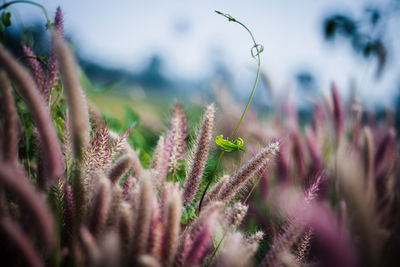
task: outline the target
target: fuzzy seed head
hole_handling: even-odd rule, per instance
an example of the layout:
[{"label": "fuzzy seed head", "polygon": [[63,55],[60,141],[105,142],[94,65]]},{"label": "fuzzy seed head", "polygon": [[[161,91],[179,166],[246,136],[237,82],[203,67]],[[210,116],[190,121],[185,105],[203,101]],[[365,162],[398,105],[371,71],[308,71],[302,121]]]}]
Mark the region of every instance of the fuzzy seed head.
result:
[{"label": "fuzzy seed head", "polygon": [[69,113],[71,121],[71,128],[73,148],[74,155],[79,159],[83,159],[83,154],[88,147],[90,126],[88,108],[86,97],[81,86],[78,71],[77,64],[70,49],[63,39],[58,34],[54,34],[53,37],[54,44],[60,66],[64,88],[66,95]]},{"label": "fuzzy seed head", "polygon": [[180,227],[180,221],[182,213],[182,201],[181,192],[175,188],[173,188],[170,196],[167,202],[167,212],[165,213],[164,222],[165,229],[164,230],[163,255],[163,261],[166,266],[171,266],[173,262],[178,246],[178,242]]},{"label": "fuzzy seed head", "polygon": [[134,158],[130,155],[124,155],[114,164],[108,172],[108,177],[113,184],[118,184],[123,175],[130,169],[134,161]]},{"label": "fuzzy seed head", "polygon": [[45,83],[45,78],[44,73],[39,61],[34,53],[30,48],[23,44],[22,48],[25,55],[34,79],[38,88],[39,88],[44,97],[46,101],[48,101],[49,95],[49,93],[46,88]]},{"label": "fuzzy seed head", "polygon": [[185,141],[186,135],[186,117],[183,110],[180,105],[176,104],[174,108],[170,123],[170,128],[168,132],[165,140],[164,149],[164,154],[163,158],[164,160],[162,172],[161,174],[163,179],[166,175],[166,172],[173,172],[179,168],[183,159],[184,152],[186,145]]},{"label": "fuzzy seed head", "polygon": [[152,190],[152,186],[150,178],[146,176],[142,176],[141,180],[140,187],[139,201],[137,211],[137,216],[134,234],[133,249],[133,256],[136,255],[144,254],[148,246],[148,239],[150,227],[151,218],[152,210],[152,205],[154,196]]},{"label": "fuzzy seed head", "polygon": [[260,231],[257,231],[257,232],[247,238],[246,241],[247,244],[253,244],[257,243],[256,244],[261,240],[262,240],[264,236],[264,232]]},{"label": "fuzzy seed head", "polygon": [[0,110],[3,114],[4,124],[1,149],[2,149],[2,155],[5,161],[17,161],[18,129],[18,118],[17,111],[15,107],[14,100],[12,93],[11,86],[6,74],[3,70],[0,70],[0,86],[1,90],[0,94],[0,98],[3,104]]},{"label": "fuzzy seed head", "polygon": [[199,184],[201,180],[206,162],[209,150],[214,122],[215,114],[215,109],[213,103],[207,107],[203,117],[203,120],[194,147],[193,152],[193,156],[192,160],[186,180],[184,188],[183,198],[183,202],[184,206],[188,205],[192,200],[197,190]]},{"label": "fuzzy seed head", "polygon": [[162,136],[160,136],[159,140],[158,140],[156,148],[153,154],[152,163],[151,161],[150,169],[156,170],[159,174],[160,175],[162,161],[163,161],[164,143],[164,137]]},{"label": "fuzzy seed head", "polygon": [[333,114],[334,124],[335,134],[337,142],[338,143],[343,132],[344,124],[344,117],[342,103],[338,92],[335,83],[332,83],[331,87],[331,91],[333,104]]},{"label": "fuzzy seed head", "polygon": [[233,205],[233,206],[226,210],[226,211],[224,215],[226,223],[228,228],[233,229],[240,225],[244,218],[247,212],[248,208],[248,206],[244,205],[239,202],[238,202]]},{"label": "fuzzy seed head", "polygon": [[[218,195],[221,189],[229,180],[229,175],[223,175],[219,180],[207,193],[204,198],[202,205],[203,208],[209,205],[212,201],[216,201],[218,197]],[[196,209],[198,209],[199,203],[197,203]]]},{"label": "fuzzy seed head", "polygon": [[[22,260],[24,260],[27,266],[38,267],[45,266],[38,252],[22,229],[19,227],[17,223],[12,221],[10,218],[5,217],[0,219],[0,231],[2,232],[2,236],[5,236],[8,242],[7,243],[8,246],[12,245]],[[18,265],[22,263],[19,261],[15,261],[19,263]],[[3,243],[6,240],[2,240]]]},{"label": "fuzzy seed head", "polygon": [[9,78],[15,83],[19,92],[23,98],[31,113],[36,126],[40,135],[43,152],[42,154],[44,162],[46,162],[46,176],[53,178],[59,177],[64,171],[59,143],[57,135],[53,125],[49,111],[42,96],[39,91],[33,79],[26,71],[4,48],[0,48],[0,64],[7,73]]},{"label": "fuzzy seed head", "polygon": [[121,247],[125,253],[124,254],[128,252],[129,247],[131,240],[133,232],[133,215],[131,211],[131,208],[129,204],[125,202],[122,202],[120,208],[119,228],[118,226],[121,244]]},{"label": "fuzzy seed head", "polygon": [[268,161],[271,157],[275,155],[279,150],[279,142],[274,142],[267,146],[261,151],[240,168],[222,188],[218,196],[218,200],[225,202],[232,198],[240,188],[260,170]]},{"label": "fuzzy seed head", "polygon": [[90,210],[89,223],[89,229],[92,234],[96,237],[98,237],[102,231],[104,229],[108,214],[111,200],[111,188],[109,180],[103,177],[99,182],[99,184]]},{"label": "fuzzy seed head", "polygon": [[238,232],[233,233],[229,233],[224,240],[224,244],[216,261],[218,266],[229,266],[236,267],[247,266],[251,266],[251,258],[257,250],[258,244],[256,243],[248,244],[241,234]]},{"label": "fuzzy seed head", "polygon": [[[48,91],[55,87],[57,85],[59,77],[59,64],[55,48],[54,40],[52,40],[52,41],[49,60],[48,65],[48,72],[46,84],[46,90]],[[62,8],[58,7],[56,13],[54,21],[54,32],[60,36],[60,39],[63,35],[63,18],[62,14],[61,9]]]}]

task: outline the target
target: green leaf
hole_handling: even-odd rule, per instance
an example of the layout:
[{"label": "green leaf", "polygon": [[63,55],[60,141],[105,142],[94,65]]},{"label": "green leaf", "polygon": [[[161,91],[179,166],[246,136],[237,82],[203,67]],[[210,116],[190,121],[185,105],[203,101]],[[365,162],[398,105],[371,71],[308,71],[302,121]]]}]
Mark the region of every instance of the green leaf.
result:
[{"label": "green leaf", "polygon": [[187,224],[190,220],[195,219],[197,217],[196,215],[194,206],[191,204],[187,206],[186,206],[182,214],[181,220],[181,224],[183,225]]},{"label": "green leaf", "polygon": [[149,164],[150,166],[151,160],[151,156],[143,150],[144,149],[139,148],[138,153],[139,159],[143,167],[148,168]]},{"label": "green leaf", "polygon": [[213,240],[214,249],[217,249],[220,244],[223,240],[224,236],[224,232],[222,227],[221,224],[218,223],[216,226],[216,228],[213,237],[212,236]]},{"label": "green leaf", "polygon": [[127,107],[125,107],[125,111],[124,126],[127,128],[134,126],[136,126],[139,122],[139,117],[131,108]]},{"label": "green leaf", "polygon": [[232,142],[227,139],[223,139],[223,135],[219,135],[218,137],[217,135],[216,141],[215,141],[217,145],[221,147],[224,151],[229,152],[231,152],[239,150],[245,151],[245,149],[243,147],[244,143],[243,139],[239,137],[233,142]]},{"label": "green leaf", "polygon": [[1,16],[2,22],[4,26],[9,27],[11,24],[11,19],[10,21],[11,15],[11,13],[9,12],[3,12]]}]

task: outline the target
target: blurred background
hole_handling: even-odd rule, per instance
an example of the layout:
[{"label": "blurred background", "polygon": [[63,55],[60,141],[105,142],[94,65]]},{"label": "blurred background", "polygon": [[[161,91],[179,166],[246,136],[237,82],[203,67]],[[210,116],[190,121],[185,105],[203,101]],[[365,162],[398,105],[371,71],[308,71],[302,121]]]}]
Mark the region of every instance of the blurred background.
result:
[{"label": "blurred background", "polygon": [[[400,0],[365,1],[337,1],[210,1],[134,1],[130,0],[110,1],[58,1],[36,1],[43,5],[53,20],[57,6],[61,6],[64,17],[65,35],[72,43],[81,66],[88,79],[86,86],[93,90],[93,100],[103,109],[117,115],[122,105],[110,104],[113,97],[124,97],[119,101],[154,102],[160,107],[175,101],[187,103],[213,100],[215,84],[223,84],[234,99],[245,102],[250,92],[256,73],[256,64],[250,53],[252,43],[249,35],[239,26],[216,14],[213,10],[220,10],[240,20],[252,30],[258,43],[264,45],[264,51],[261,55],[262,76],[253,105],[263,112],[272,106],[273,96],[282,95],[291,99],[299,109],[306,109],[316,96],[328,91],[331,82],[335,81],[342,97],[354,96],[364,105],[372,109],[396,108],[399,102],[400,75]],[[34,48],[38,56],[45,56],[48,50],[48,33],[45,29],[46,20],[41,9],[31,5],[17,4],[8,8],[11,14],[11,26],[6,28],[5,43],[13,49],[15,53],[20,53],[20,40]]]}]

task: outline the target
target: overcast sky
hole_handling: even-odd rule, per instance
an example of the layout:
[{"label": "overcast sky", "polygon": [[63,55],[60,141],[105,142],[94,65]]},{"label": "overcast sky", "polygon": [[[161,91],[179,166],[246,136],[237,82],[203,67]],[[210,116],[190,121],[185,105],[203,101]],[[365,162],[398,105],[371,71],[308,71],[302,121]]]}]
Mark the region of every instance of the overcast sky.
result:
[{"label": "overcast sky", "polygon": [[[294,73],[305,68],[315,74],[322,90],[327,90],[331,80],[335,80],[343,94],[349,86],[349,80],[354,79],[358,85],[360,96],[364,98],[373,99],[378,103],[387,104],[400,83],[400,38],[399,32],[400,20],[398,16],[391,18],[388,24],[387,42],[390,55],[385,71],[380,80],[375,80],[374,75],[376,62],[355,55],[348,43],[344,42],[327,43],[322,36],[322,21],[328,15],[338,11],[357,17],[369,1],[328,0],[322,1],[309,0],[277,1],[242,1],[224,0],[180,1],[176,0],[160,1],[149,0],[145,1],[124,0],[112,1],[96,0],[40,1],[45,6],[53,18],[57,5],[62,6],[66,34],[72,38],[83,56],[102,64],[114,67],[123,67],[133,71],[139,70],[147,63],[150,56],[157,53],[165,59],[164,70],[168,76],[188,79],[205,77],[213,72],[214,63],[219,60],[228,64],[236,83],[250,82],[254,78],[255,66],[254,60],[250,56],[251,40],[247,33],[239,26],[214,13],[216,9],[232,15],[246,24],[253,32],[258,43],[264,44],[265,50],[261,55],[263,70],[268,74],[273,84],[277,89],[289,86],[294,82]],[[15,5],[27,25],[35,19],[44,19],[39,9],[25,5]]]}]

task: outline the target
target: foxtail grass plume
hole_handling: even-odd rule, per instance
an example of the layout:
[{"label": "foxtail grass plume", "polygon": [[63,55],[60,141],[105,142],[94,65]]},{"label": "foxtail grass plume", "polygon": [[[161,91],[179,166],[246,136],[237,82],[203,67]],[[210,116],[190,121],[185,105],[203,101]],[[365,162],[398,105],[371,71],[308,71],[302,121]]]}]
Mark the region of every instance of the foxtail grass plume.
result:
[{"label": "foxtail grass plume", "polygon": [[318,250],[322,252],[319,258],[320,260],[321,266],[333,267],[338,266],[350,267],[354,266],[358,266],[356,260],[355,251],[347,236],[341,235],[338,231],[338,226],[335,219],[329,209],[325,206],[320,205],[316,205],[305,214],[304,213],[306,222],[313,230],[315,238],[315,243],[318,248]]},{"label": "foxtail grass plume", "polygon": [[[26,266],[38,267],[45,266],[43,261],[40,255],[26,235],[16,222],[14,222],[9,218],[5,217],[0,219],[0,228],[1,236],[7,240],[7,245],[15,250],[14,253],[17,253],[18,256]],[[3,263],[7,264],[7,261],[3,262]]]},{"label": "foxtail grass plume", "polygon": [[153,198],[150,225],[148,240],[148,244],[147,251],[149,254],[153,255],[154,258],[160,261],[162,257],[163,236],[164,234],[163,228],[164,226],[164,222],[161,217],[160,205],[159,204],[156,199],[157,198]]},{"label": "foxtail grass plume", "polygon": [[122,198],[123,190],[119,184],[115,184],[111,186],[111,197],[108,215],[107,218],[106,225],[108,229],[113,229],[118,223],[118,217],[120,205],[123,199]]},{"label": "foxtail grass plume", "polygon": [[289,164],[288,153],[289,155],[288,147],[288,143],[283,143],[285,144],[281,144],[279,148],[279,152],[277,156],[277,181],[283,184],[288,184],[289,180]]},{"label": "foxtail grass plume", "polygon": [[199,130],[196,141],[193,148],[193,153],[190,164],[189,170],[187,174],[186,181],[184,187],[183,199],[183,203],[186,207],[192,200],[196,192],[202,177],[207,158],[211,140],[214,123],[215,111],[214,105],[211,104],[207,107],[203,117],[202,123]]},{"label": "foxtail grass plume", "polygon": [[367,126],[363,128],[364,141],[363,152],[363,156],[364,170],[366,178],[369,180],[373,178],[374,172],[373,174],[374,168],[374,143],[372,134],[371,129]]},{"label": "foxtail grass plume", "polygon": [[130,246],[132,238],[133,232],[133,215],[131,210],[131,206],[126,202],[122,202],[120,208],[119,221],[119,225],[118,229],[120,238],[122,253],[124,255],[128,255],[129,246]]},{"label": "foxtail grass plume", "polygon": [[310,128],[306,128],[306,142],[307,146],[310,156],[312,162],[311,167],[313,172],[316,173],[320,172],[323,166],[323,162],[321,154],[319,152],[317,145],[317,141],[316,137],[314,133]]},{"label": "foxtail grass plume", "polygon": [[292,151],[294,158],[295,163],[298,171],[298,176],[301,182],[303,180],[306,174],[305,165],[303,146],[301,142],[299,133],[297,130],[293,130],[291,134],[292,144]]},{"label": "foxtail grass plume", "polygon": [[220,252],[214,262],[212,266],[225,267],[235,267],[248,266],[249,263],[251,263],[251,259],[256,251],[258,247],[258,243],[247,243],[245,239],[238,231],[234,233],[229,233],[225,238],[224,243]]},{"label": "foxtail grass plume", "polygon": [[17,112],[15,106],[11,85],[7,77],[6,73],[2,70],[0,70],[0,86],[1,90],[0,97],[3,103],[1,110],[3,114],[3,118],[4,122],[2,130],[3,130],[2,137],[2,143],[1,147],[2,149],[2,156],[5,162],[17,162],[18,128],[18,117]]},{"label": "foxtail grass plume", "polygon": [[57,31],[54,31],[52,38],[54,47],[60,67],[64,89],[67,101],[69,115],[71,128],[72,150],[75,159],[73,172],[73,182],[72,182],[75,200],[75,230],[78,231],[78,225],[79,225],[84,213],[84,190],[83,164],[84,154],[88,147],[90,127],[87,101],[80,83],[77,65],[71,51],[68,46]]},{"label": "foxtail grass plume", "polygon": [[258,231],[251,235],[252,236],[247,237],[245,242],[248,244],[258,244],[259,241],[263,239],[264,235],[264,232],[260,231]]},{"label": "foxtail grass plume", "polygon": [[111,200],[110,187],[110,183],[108,179],[102,177],[99,182],[99,184],[90,209],[90,214],[88,223],[90,232],[96,237],[100,235],[105,226],[110,205]]},{"label": "foxtail grass plume", "polygon": [[65,182],[63,184],[63,216],[65,227],[67,231],[69,236],[72,234],[73,230],[74,208],[74,199],[73,194],[72,187]]},{"label": "foxtail grass plume", "polygon": [[215,220],[215,216],[210,216],[212,217],[203,218],[196,231],[191,234],[192,244],[191,248],[188,253],[185,262],[183,266],[197,266],[201,265],[204,259],[204,256],[207,250],[212,244],[212,236],[214,232],[216,223]]},{"label": "foxtail grass plume", "polygon": [[136,219],[134,234],[134,238],[132,246],[132,256],[137,256],[145,253],[148,246],[148,238],[149,234],[153,200],[154,194],[153,196],[152,186],[150,178],[151,177],[143,176],[141,177],[139,197]]},{"label": "foxtail grass plume", "polygon": [[33,51],[27,46],[23,44],[22,48],[28,63],[34,79],[38,88],[39,88],[44,97],[46,101],[48,101],[49,95],[49,93],[47,89],[45,84],[46,82],[44,73],[40,62],[37,58]]},{"label": "foxtail grass plume", "polygon": [[121,157],[109,170],[107,175],[110,180],[113,184],[117,184],[126,172],[130,169],[132,164],[134,163],[134,157],[128,154]]},{"label": "foxtail grass plume", "polygon": [[164,215],[164,235],[162,244],[163,248],[162,253],[162,261],[164,264],[164,266],[171,266],[173,262],[176,252],[178,248],[178,243],[180,228],[180,221],[182,213],[182,200],[181,193],[178,189],[174,187],[168,200],[166,204],[166,212]]},{"label": "foxtail grass plume", "polygon": [[286,226],[284,232],[277,237],[273,242],[270,249],[262,261],[261,266],[276,266],[279,262],[281,257],[285,252],[289,250],[291,246],[295,243],[298,238],[303,232],[307,222],[304,216],[312,206],[312,201],[314,201],[317,196],[317,193],[319,189],[321,178],[317,177],[313,184],[311,185],[305,193],[303,199],[300,203],[296,203],[297,207],[290,207],[290,209]]},{"label": "foxtail grass plume", "polygon": [[[204,198],[202,205],[203,208],[208,206],[213,201],[217,201],[218,195],[221,189],[229,180],[229,175],[223,175],[219,180],[207,193]],[[197,209],[198,209],[199,203],[197,203],[196,208]]]},{"label": "foxtail grass plume", "polygon": [[88,107],[85,95],[81,86],[78,74],[78,70],[76,62],[69,47],[61,37],[57,31],[53,36],[54,46],[60,66],[63,83],[68,105],[68,110],[70,117],[73,148],[74,154],[78,161],[82,160],[84,151],[88,148],[90,126],[89,121]]},{"label": "foxtail grass plume", "polygon": [[389,129],[389,130],[377,148],[374,158],[374,174],[377,175],[381,172],[385,162],[385,158],[389,155],[390,150],[393,146],[394,141],[396,136],[396,133],[394,129]]},{"label": "foxtail grass plume", "polygon": [[32,219],[31,224],[36,230],[39,233],[40,241],[46,247],[48,252],[53,252],[53,249],[56,243],[55,235],[54,222],[53,218],[51,214],[43,200],[21,170],[15,170],[15,167],[0,161],[1,168],[0,169],[0,184],[6,191],[15,195],[18,199],[18,201],[21,206],[21,211],[30,215]]},{"label": "foxtail grass plume", "polygon": [[339,144],[341,136],[343,132],[344,126],[344,117],[342,103],[339,94],[337,90],[336,85],[333,81],[331,85],[331,90],[333,106],[333,116],[334,124],[335,136],[337,144]]},{"label": "foxtail grass plume", "polygon": [[310,249],[311,245],[311,241],[313,233],[313,232],[312,228],[308,228],[304,234],[298,247],[296,254],[296,261],[299,265],[300,266],[304,264],[308,256]]},{"label": "foxtail grass plume", "polygon": [[170,127],[165,139],[164,145],[163,166],[160,174],[162,179],[166,177],[167,172],[171,172],[174,173],[179,167],[183,158],[186,145],[185,141],[186,135],[186,117],[183,110],[180,105],[176,104],[175,105],[172,116],[170,122]]},{"label": "foxtail grass plume", "polygon": [[34,121],[39,133],[43,150],[42,156],[44,161],[48,163],[46,171],[47,176],[53,179],[62,175],[64,169],[62,164],[60,146],[58,140],[50,115],[43,98],[31,76],[26,71],[4,48],[0,48],[0,64],[17,87],[19,92],[23,98],[31,113]]},{"label": "foxtail grass plume", "polygon": [[122,188],[123,190],[122,194],[122,198],[127,201],[133,188],[135,187],[136,183],[136,179],[129,175],[126,179],[124,183]]},{"label": "foxtail grass plume", "polygon": [[224,218],[228,229],[234,229],[240,225],[244,219],[246,215],[248,208],[249,207],[239,202],[237,202],[234,204],[225,211]]},{"label": "foxtail grass plume", "polygon": [[184,235],[181,240],[179,248],[175,257],[173,266],[177,267],[181,267],[184,266],[185,261],[190,249],[191,249],[193,243],[191,238],[190,235]]},{"label": "foxtail grass plume", "polygon": [[254,176],[269,160],[272,157],[279,152],[279,142],[275,142],[265,147],[265,148],[252,158],[237,171],[221,189],[218,195],[218,200],[224,202],[229,201],[246,182]]},{"label": "foxtail grass plume", "polygon": [[[59,74],[59,63],[55,47],[54,39],[52,39],[52,40],[49,59],[48,64],[48,71],[46,85],[46,90],[49,91],[53,88],[58,84]],[[53,26],[54,27],[54,31],[62,37],[64,32],[63,27],[63,17],[62,12],[60,7],[58,7],[56,13]]]},{"label": "foxtail grass plume", "polygon": [[164,137],[162,136],[160,136],[155,150],[153,154],[152,160],[150,165],[150,169],[155,170],[158,174],[158,176],[161,176],[160,171],[161,173],[161,168],[163,160],[164,148]]},{"label": "foxtail grass plume", "polygon": [[95,266],[100,264],[101,258],[101,252],[96,241],[95,237],[87,228],[83,226],[80,230],[80,238],[82,245],[83,251],[86,257],[88,262],[86,263],[89,265],[93,265]]}]

